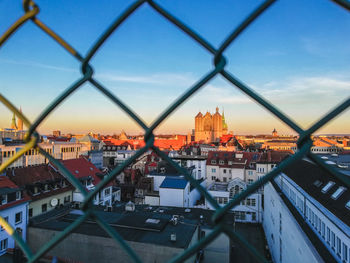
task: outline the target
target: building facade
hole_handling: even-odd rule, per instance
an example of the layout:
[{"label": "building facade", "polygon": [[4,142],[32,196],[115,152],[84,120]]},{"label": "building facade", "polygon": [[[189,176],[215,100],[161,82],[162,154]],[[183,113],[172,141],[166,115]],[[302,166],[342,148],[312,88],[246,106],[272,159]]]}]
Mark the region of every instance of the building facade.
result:
[{"label": "building facade", "polygon": [[207,112],[204,116],[200,111],[195,118],[195,141],[203,141],[207,143],[219,141],[221,136],[227,134],[227,125],[225,121],[224,112],[222,115],[219,113],[219,109],[217,106],[216,111],[214,114]]},{"label": "building facade", "polygon": [[[27,234],[26,232],[28,219],[27,218],[27,214],[29,197],[15,184],[6,176],[0,176],[0,195],[1,199],[0,206],[0,216],[5,220],[21,235],[24,240],[26,240]],[[15,244],[14,239],[7,233],[3,227],[1,227],[0,232],[0,255],[5,254],[8,248],[14,248]]]},{"label": "building facade", "polygon": [[264,190],[265,196],[264,224],[263,224],[271,252],[275,262],[300,262],[307,257],[309,262],[350,262],[350,230],[349,226],[350,220],[349,214],[350,206],[350,194],[348,190],[341,181],[325,172],[319,167],[307,159],[296,162],[293,166],[289,167],[272,182],[266,185]]}]

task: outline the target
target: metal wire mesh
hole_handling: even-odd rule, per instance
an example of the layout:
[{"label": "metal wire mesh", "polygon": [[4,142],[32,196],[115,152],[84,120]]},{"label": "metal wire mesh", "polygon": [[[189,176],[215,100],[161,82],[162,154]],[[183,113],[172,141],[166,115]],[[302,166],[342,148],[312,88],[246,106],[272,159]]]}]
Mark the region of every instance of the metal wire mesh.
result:
[{"label": "metal wire mesh", "polygon": [[[37,260],[66,237],[88,218],[95,220],[111,237],[122,246],[134,262],[143,262],[140,258],[120,235],[101,218],[94,211],[92,204],[93,197],[129,165],[149,149],[151,149],[170,164],[188,180],[206,199],[216,210],[212,218],[215,226],[211,233],[194,245],[172,259],[171,262],[181,262],[195,254],[200,249],[204,247],[216,238],[219,234],[224,233],[231,239],[241,243],[259,262],[268,262],[256,249],[230,227],[222,223],[222,219],[227,212],[265,184],[274,178],[287,167],[303,157],[307,156],[325,170],[343,182],[346,186],[350,187],[350,179],[326,164],[322,159],[311,153],[310,149],[312,145],[311,134],[334,118],[350,106],[350,98],[344,101],[305,131],[274,106],[265,100],[225,69],[226,59],[222,54],[243,31],[276,1],[272,0],[265,1],[255,10],[236,28],[227,37],[218,49],[214,48],[208,41],[166,10],[156,2],[149,0],[141,0],[133,3],[105,30],[88,52],[86,56],[83,56],[57,34],[36,17],[40,11],[38,6],[32,0],[23,0],[23,6],[24,13],[0,38],[0,47],[25,23],[33,23],[60,45],[80,62],[82,76],[51,103],[47,107],[37,118],[34,123],[30,123],[26,117],[0,93],[0,101],[29,127],[25,140],[25,147],[0,166],[0,173],[30,149],[35,148],[43,155],[51,161],[84,196],[83,208],[84,214],[75,221],[67,228],[61,232],[34,254],[26,243],[7,222],[0,217],[0,223],[15,240],[24,253],[30,263]],[[244,192],[234,197],[225,207],[220,207],[207,191],[185,169],[181,167],[154,145],[154,131],[174,110],[180,106],[197,91],[218,74],[230,82],[232,86],[239,89],[282,121],[299,134],[298,151],[292,156],[283,161],[279,166],[251,185]],[[199,80],[167,108],[149,127],[125,104],[94,78],[94,72],[89,62],[103,44],[117,28],[139,8],[146,3],[161,16],[177,27],[213,55],[213,69]],[[136,154],[114,169],[99,183],[93,191],[88,192],[75,177],[57,160],[38,145],[39,135],[36,129],[51,112],[76,90],[80,88],[87,81],[119,107],[144,129],[145,146],[138,150]],[[334,0],[335,3],[350,11],[350,2],[343,0]]]}]

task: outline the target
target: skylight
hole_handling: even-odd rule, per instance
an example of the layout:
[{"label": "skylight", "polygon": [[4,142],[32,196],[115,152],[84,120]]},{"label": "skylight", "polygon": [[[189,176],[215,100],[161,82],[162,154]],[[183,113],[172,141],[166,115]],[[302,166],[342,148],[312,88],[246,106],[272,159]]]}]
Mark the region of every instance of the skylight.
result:
[{"label": "skylight", "polygon": [[346,204],[346,208],[349,209],[350,209],[350,199]]},{"label": "skylight", "polygon": [[329,182],[323,187],[321,191],[322,193],[326,193],[335,183],[332,181]]},{"label": "skylight", "polygon": [[145,223],[152,224],[157,224],[161,221],[158,219],[148,218]]},{"label": "skylight", "polygon": [[331,198],[332,196],[332,199],[336,200],[346,189],[346,188],[341,186],[332,194]]},{"label": "skylight", "polygon": [[320,187],[322,184],[323,183],[319,180],[317,180],[313,183],[316,187]]}]

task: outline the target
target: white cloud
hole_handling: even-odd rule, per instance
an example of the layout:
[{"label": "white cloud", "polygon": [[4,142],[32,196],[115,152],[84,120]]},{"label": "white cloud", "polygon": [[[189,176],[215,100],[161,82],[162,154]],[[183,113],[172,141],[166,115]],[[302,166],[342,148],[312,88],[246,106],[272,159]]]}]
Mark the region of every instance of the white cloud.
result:
[{"label": "white cloud", "polygon": [[182,86],[186,86],[190,87],[196,80],[192,74],[188,73],[158,73],[145,75],[136,75],[121,73],[103,73],[95,75],[99,79],[107,81],[129,83],[146,84],[163,85]]},{"label": "white cloud", "polygon": [[69,72],[78,72],[78,69],[69,68],[65,67],[62,67],[45,64],[40,63],[31,61],[18,61],[6,59],[0,59],[0,63],[10,64],[17,65],[21,65],[26,66],[43,68]]}]

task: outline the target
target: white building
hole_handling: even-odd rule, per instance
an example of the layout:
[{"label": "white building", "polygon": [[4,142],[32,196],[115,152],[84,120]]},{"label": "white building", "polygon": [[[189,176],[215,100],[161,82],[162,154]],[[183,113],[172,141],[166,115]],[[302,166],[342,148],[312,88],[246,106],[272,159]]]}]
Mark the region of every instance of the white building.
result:
[{"label": "white building", "polygon": [[[232,209],[235,214],[235,220],[239,222],[248,222],[253,223],[262,222],[262,216],[263,212],[262,207],[262,195],[259,193],[253,193],[239,204]],[[230,200],[243,191],[247,188],[248,184],[239,178],[236,178],[227,183],[214,182],[209,185],[207,189],[208,193],[217,201],[220,206],[226,205]],[[214,209],[214,208],[206,199],[206,207],[210,209]]]},{"label": "white building", "polygon": [[[27,224],[28,222],[27,213],[28,207],[29,197],[23,194],[23,191],[16,185],[6,176],[0,176],[0,193],[1,197],[0,208],[0,216],[10,224],[20,234],[24,241],[26,239]],[[7,249],[15,247],[15,243],[13,238],[7,233],[3,227],[1,227],[0,234],[0,255],[5,254]]]},{"label": "white building", "polygon": [[253,152],[227,152],[229,151],[222,152],[214,151],[209,153],[206,165],[207,166],[207,170],[206,174],[208,183],[217,182],[226,182],[230,181],[235,178],[239,178],[244,181],[252,183],[255,178],[255,169],[257,161],[260,159],[261,153]]},{"label": "white building", "polygon": [[181,167],[192,168],[193,168],[192,172],[192,176],[197,180],[206,178],[206,162],[207,158],[205,156],[195,155],[174,155],[176,156],[171,157],[174,161],[178,163]]},{"label": "white building", "polygon": [[[90,162],[84,158],[77,159],[65,160],[61,163],[75,176],[76,176],[83,185],[88,191],[93,191],[98,183],[103,180],[105,175],[97,168]],[[114,193],[113,191],[118,191],[120,192],[120,188],[113,187],[113,180],[103,188],[94,198],[93,203],[96,205],[112,205],[112,198],[114,195],[114,199],[120,197],[120,193]],[[83,202],[84,198],[81,192],[77,188],[73,193],[73,201],[78,203]]]},{"label": "white building", "polygon": [[302,262],[307,258],[309,262],[350,262],[349,253],[350,255],[350,218],[349,214],[350,206],[350,192],[341,181],[325,172],[319,167],[307,160],[301,160],[289,167],[273,182],[265,185],[264,220],[263,225],[272,256],[275,262]]},{"label": "white building", "polygon": [[[62,160],[73,159],[79,158],[82,153],[82,144],[78,143],[70,142],[47,142],[39,143],[39,146],[54,157],[54,158]],[[34,149],[30,149],[23,155],[17,160],[8,167],[9,168],[25,167],[29,166],[34,165],[44,164],[49,162],[38,150]],[[10,143],[0,144],[0,164],[5,162],[13,156],[17,152],[24,148],[25,144],[24,143],[8,142]]]}]

